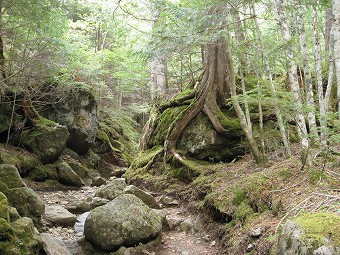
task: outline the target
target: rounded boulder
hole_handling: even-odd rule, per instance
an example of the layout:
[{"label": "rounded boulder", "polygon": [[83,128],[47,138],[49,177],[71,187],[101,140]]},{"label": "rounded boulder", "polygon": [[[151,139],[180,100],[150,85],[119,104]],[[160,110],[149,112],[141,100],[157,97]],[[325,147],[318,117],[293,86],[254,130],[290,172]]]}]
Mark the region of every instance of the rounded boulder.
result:
[{"label": "rounded boulder", "polygon": [[107,251],[113,251],[122,246],[128,247],[147,242],[158,236],[162,228],[162,219],[155,212],[142,202],[142,200],[131,194],[124,194],[119,196],[107,204],[96,208],[91,211],[85,222],[84,230],[85,238],[97,247]]}]

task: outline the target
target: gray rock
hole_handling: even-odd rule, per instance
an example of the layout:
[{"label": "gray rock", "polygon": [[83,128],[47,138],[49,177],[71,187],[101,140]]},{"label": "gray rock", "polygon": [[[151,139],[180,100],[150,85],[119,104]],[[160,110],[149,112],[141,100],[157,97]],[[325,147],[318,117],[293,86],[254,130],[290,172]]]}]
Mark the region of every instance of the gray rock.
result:
[{"label": "gray rock", "polygon": [[80,154],[84,154],[89,150],[90,145],[94,144],[98,128],[97,117],[97,104],[93,94],[88,88],[78,86],[80,87],[73,87],[62,99],[51,106],[47,113],[48,118],[53,120],[61,124],[66,125],[70,133],[70,137],[67,143],[67,147]]},{"label": "gray rock", "polygon": [[337,215],[329,213],[312,213],[310,214],[305,214],[288,222],[284,225],[279,237],[278,244],[276,251],[276,255],[288,255],[292,254],[307,255],[311,254],[316,255],[316,254],[325,255],[334,255],[339,254],[340,248],[333,239],[340,226],[340,217]]},{"label": "gray rock", "polygon": [[250,232],[251,237],[258,238],[262,235],[262,228],[258,227],[260,228],[252,229]]},{"label": "gray rock", "polygon": [[14,188],[25,187],[26,185],[23,181],[20,175],[18,170],[14,165],[6,164],[0,164],[0,179],[9,189]]},{"label": "gray rock", "polygon": [[71,213],[63,207],[59,205],[47,205],[45,208],[45,218],[46,220],[54,225],[62,226],[64,227],[73,226],[77,219],[76,215],[75,215]]},{"label": "gray rock", "polygon": [[140,199],[133,195],[127,194],[122,194],[107,204],[99,207],[91,211],[85,222],[84,230],[86,239],[88,240],[96,246],[104,250],[111,251],[117,249],[121,246],[129,247],[141,243],[146,242],[158,236],[162,228],[162,222],[160,217],[147,206]]},{"label": "gray rock", "polygon": [[170,229],[174,229],[180,225],[183,221],[184,220],[180,217],[176,215],[170,215],[166,217],[166,220],[168,225]]},{"label": "gray rock", "polygon": [[202,217],[199,215],[198,215],[195,220],[193,228],[195,232],[202,232],[204,229],[204,223]]},{"label": "gray rock", "polygon": [[59,180],[62,184],[69,185],[77,187],[85,186],[83,181],[73,170],[66,162],[61,162],[61,163],[57,165],[57,169]]},{"label": "gray rock", "polygon": [[13,222],[21,218],[21,217],[18,212],[16,208],[14,207],[9,206],[9,212],[10,222]]},{"label": "gray rock", "polygon": [[151,208],[158,209],[162,208],[160,206],[154,197],[150,194],[144,191],[133,185],[130,185],[124,188],[123,193],[127,194],[131,194],[134,195],[139,198],[147,205]]},{"label": "gray rock", "polygon": [[6,195],[11,205],[17,209],[18,213],[22,216],[26,216],[31,218],[35,220],[39,219],[44,213],[45,211],[45,205],[43,201],[31,188],[25,187],[21,187],[19,188],[15,188],[10,190]]},{"label": "gray rock", "polygon": [[84,254],[81,247],[76,240],[63,240],[64,243],[70,252],[74,255],[84,255]]},{"label": "gray rock", "polygon": [[159,203],[160,201],[163,205],[168,206],[175,206],[179,205],[179,201],[170,197],[166,196],[161,196],[159,199]]},{"label": "gray rock", "polygon": [[47,255],[73,255],[62,240],[54,237],[51,235],[46,233],[42,233],[41,236],[43,244],[43,248],[46,254]]},{"label": "gray rock", "polygon": [[112,200],[121,194],[122,194],[126,186],[126,184],[125,179],[121,178],[116,178],[118,179],[113,179],[111,183],[105,186],[99,188],[95,194],[95,196],[110,200]]},{"label": "gray rock", "polygon": [[186,232],[190,232],[192,230],[194,223],[192,219],[193,218],[189,218],[185,220],[180,224],[180,226],[181,230]]},{"label": "gray rock", "polygon": [[80,236],[84,235],[84,229],[85,221],[88,216],[90,213],[91,212],[86,212],[82,214],[77,217],[77,220],[74,226],[74,229],[78,236]]},{"label": "gray rock", "polygon": [[107,204],[110,200],[98,197],[89,197],[88,199],[79,201],[79,200],[70,201],[65,207],[68,210],[73,213],[80,214],[78,213],[83,213],[91,210],[102,205],[103,205]]},{"label": "gray rock", "polygon": [[227,136],[217,133],[206,115],[201,113],[194,118],[184,130],[178,142],[178,149],[188,152],[189,155],[198,159],[211,159],[215,161],[219,161],[232,160],[236,157],[244,154],[245,144],[241,144],[243,135],[240,131],[239,120],[228,116],[228,127],[225,129],[229,131]]},{"label": "gray rock", "polygon": [[[2,133],[10,128],[14,127],[15,126],[21,122],[23,122],[23,116],[22,116],[18,114],[14,111],[14,115],[12,117],[13,103],[14,102],[6,102],[3,100],[1,100],[0,105],[0,133]],[[18,106],[14,107],[17,108]]]},{"label": "gray rock", "polygon": [[246,252],[251,252],[255,247],[255,245],[251,243],[251,244],[248,245],[246,249]]},{"label": "gray rock", "polygon": [[44,123],[44,120],[41,120],[41,123],[35,125],[33,128],[23,132],[22,138],[22,142],[25,148],[37,156],[43,164],[49,163],[58,158],[62,153],[65,147],[70,134],[65,126],[60,125],[49,120],[48,123]]}]

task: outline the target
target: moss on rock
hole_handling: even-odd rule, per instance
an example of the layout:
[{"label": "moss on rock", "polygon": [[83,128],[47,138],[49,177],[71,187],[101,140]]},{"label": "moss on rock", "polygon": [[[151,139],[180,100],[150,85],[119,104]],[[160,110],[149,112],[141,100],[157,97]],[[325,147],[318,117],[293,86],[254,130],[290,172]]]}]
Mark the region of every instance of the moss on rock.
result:
[{"label": "moss on rock", "polygon": [[8,221],[9,221],[9,209],[7,197],[1,192],[0,193],[0,218],[2,218]]}]

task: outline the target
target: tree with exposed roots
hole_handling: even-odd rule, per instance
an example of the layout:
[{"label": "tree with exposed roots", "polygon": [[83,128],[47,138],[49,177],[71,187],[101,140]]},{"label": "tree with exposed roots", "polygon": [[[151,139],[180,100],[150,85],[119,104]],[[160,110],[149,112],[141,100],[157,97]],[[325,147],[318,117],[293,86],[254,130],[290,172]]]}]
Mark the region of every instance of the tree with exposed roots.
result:
[{"label": "tree with exposed roots", "polygon": [[[169,127],[164,142],[164,152],[165,156],[172,156],[181,163],[191,169],[193,164],[189,164],[176,150],[177,143],[182,133],[187,126],[200,112],[204,112],[211,122],[215,130],[222,135],[227,133],[227,127],[224,125],[226,118],[220,107],[226,104],[227,99],[231,99],[235,110],[240,120],[241,127],[245,134],[249,142],[251,151],[255,159],[258,164],[263,164],[265,160],[259,150],[257,144],[248,127],[244,113],[237,100],[236,95],[235,75],[234,73],[233,64],[226,37],[222,36],[217,39],[206,44],[204,50],[204,71],[200,80],[196,83],[194,88],[191,93],[162,105],[157,109],[160,114],[167,108],[180,105],[189,100],[191,100],[190,104],[182,113],[178,115]],[[153,112],[144,130],[142,137],[142,148],[146,148],[147,142],[152,135],[157,121],[157,116]]]}]

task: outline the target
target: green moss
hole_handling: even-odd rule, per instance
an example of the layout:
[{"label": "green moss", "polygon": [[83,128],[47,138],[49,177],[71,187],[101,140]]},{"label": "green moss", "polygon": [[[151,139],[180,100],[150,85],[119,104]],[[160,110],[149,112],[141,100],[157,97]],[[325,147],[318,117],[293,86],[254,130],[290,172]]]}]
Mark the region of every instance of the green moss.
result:
[{"label": "green moss", "polygon": [[10,240],[14,238],[14,230],[12,226],[8,223],[8,221],[3,218],[0,218],[0,241],[6,241]]},{"label": "green moss", "polygon": [[42,165],[36,167],[29,173],[28,177],[33,180],[36,181],[40,182],[45,180],[49,178],[50,177],[50,173],[48,168]]},{"label": "green moss", "polygon": [[318,248],[320,246],[324,244],[324,238],[326,238],[334,243],[335,246],[340,247],[340,216],[335,214],[327,213],[315,213],[311,214],[305,214],[295,219],[295,222],[300,226],[304,233],[303,235],[304,239],[313,240],[312,245],[314,248]]},{"label": "green moss", "polygon": [[34,168],[37,165],[41,164],[38,158],[34,155],[22,149],[15,147],[11,146],[7,146],[0,144],[0,164],[3,163],[11,164],[16,166],[21,174],[23,174]]},{"label": "green moss", "polygon": [[7,197],[1,192],[0,193],[0,218],[2,218],[8,221],[9,221],[9,209]]},{"label": "green moss", "polygon": [[319,182],[319,181],[323,179],[323,180],[328,179],[328,177],[324,172],[313,169],[311,169],[309,170],[309,174],[310,180],[309,178],[310,183],[315,184]]},{"label": "green moss", "polygon": [[163,145],[168,131],[172,126],[173,122],[186,110],[188,106],[178,106],[180,107],[170,108],[166,109],[159,117],[157,125],[149,142],[149,146],[152,147],[156,146]]},{"label": "green moss", "polygon": [[235,205],[239,205],[244,201],[246,200],[247,196],[247,191],[244,189],[238,189],[234,192],[234,196],[232,202]]},{"label": "green moss", "polygon": [[235,212],[235,216],[236,220],[238,220],[244,223],[246,222],[248,218],[252,217],[254,214],[254,213],[253,209],[252,209],[247,201],[243,201],[237,208]]},{"label": "green moss", "polygon": [[279,170],[278,169],[277,175],[282,178],[287,179],[293,176],[294,172],[294,170],[289,168],[284,168]]}]

